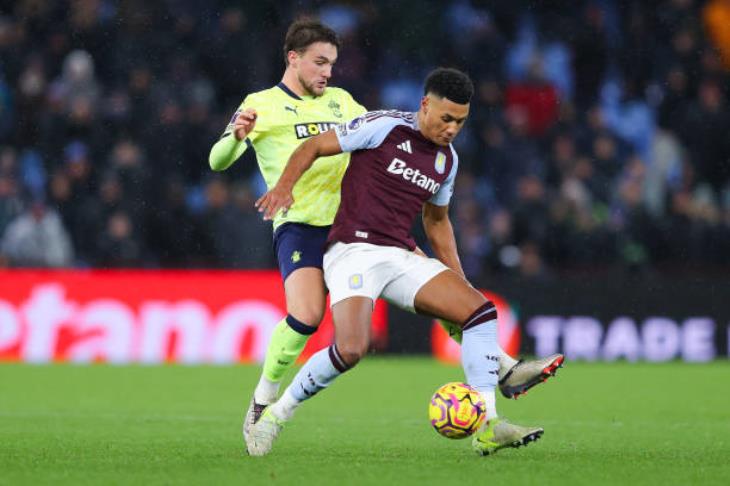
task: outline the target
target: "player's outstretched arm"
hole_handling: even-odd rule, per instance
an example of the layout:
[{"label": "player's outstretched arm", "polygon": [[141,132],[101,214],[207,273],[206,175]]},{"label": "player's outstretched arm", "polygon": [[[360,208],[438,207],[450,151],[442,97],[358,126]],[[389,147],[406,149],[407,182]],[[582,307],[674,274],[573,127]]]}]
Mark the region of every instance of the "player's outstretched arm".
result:
[{"label": "player's outstretched arm", "polygon": [[271,220],[280,209],[288,210],[294,202],[292,194],[293,187],[301,177],[312,165],[317,158],[339,154],[343,152],[334,130],[330,130],[304,142],[293,152],[283,172],[275,186],[255,202],[259,212],[264,213],[264,220]]},{"label": "player's outstretched arm", "polygon": [[423,213],[422,217],[424,229],[427,237],[436,257],[443,263],[464,278],[464,273],[458,255],[456,243],[452,225],[448,215],[448,206],[438,206],[426,201],[423,209]]},{"label": "player's outstretched arm", "polygon": [[245,151],[248,145],[244,142],[249,133],[254,129],[257,118],[257,113],[255,109],[249,108],[237,114],[233,120],[227,127],[220,139],[213,146],[209,155],[209,164],[212,170],[217,171],[221,171],[230,167]]}]

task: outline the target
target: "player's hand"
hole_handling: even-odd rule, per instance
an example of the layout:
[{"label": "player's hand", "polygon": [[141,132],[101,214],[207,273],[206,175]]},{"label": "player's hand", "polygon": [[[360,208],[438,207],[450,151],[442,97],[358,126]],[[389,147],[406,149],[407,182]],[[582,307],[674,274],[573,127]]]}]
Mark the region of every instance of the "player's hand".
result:
[{"label": "player's hand", "polygon": [[252,108],[249,108],[239,113],[234,122],[233,132],[236,140],[240,141],[245,139],[255,126],[257,118],[257,114],[256,110]]},{"label": "player's hand", "polygon": [[279,210],[282,209],[286,211],[290,208],[294,201],[291,190],[276,185],[274,188],[269,191],[256,201],[255,206],[260,213],[264,213],[264,220],[272,220]]}]

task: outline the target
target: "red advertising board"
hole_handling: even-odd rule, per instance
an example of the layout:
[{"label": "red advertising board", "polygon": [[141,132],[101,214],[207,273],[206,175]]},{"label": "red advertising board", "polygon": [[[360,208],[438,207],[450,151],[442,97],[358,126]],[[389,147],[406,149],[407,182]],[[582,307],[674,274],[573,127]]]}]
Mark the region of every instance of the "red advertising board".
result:
[{"label": "red advertising board", "polygon": [[[205,363],[262,362],[272,329],[286,314],[283,288],[279,274],[273,271],[94,271],[0,271],[0,360],[35,362],[67,361],[71,362],[152,363],[168,362]],[[327,311],[323,324],[309,341],[302,360],[331,343],[334,334],[331,316]],[[387,309],[385,303],[378,301],[373,317],[372,339],[374,348],[384,348],[387,338]]]}]

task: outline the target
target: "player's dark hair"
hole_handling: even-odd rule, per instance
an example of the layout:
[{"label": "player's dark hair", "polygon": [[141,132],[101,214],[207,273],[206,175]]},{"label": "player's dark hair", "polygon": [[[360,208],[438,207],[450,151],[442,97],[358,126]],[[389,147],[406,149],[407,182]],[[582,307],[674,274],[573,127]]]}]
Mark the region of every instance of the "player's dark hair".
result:
[{"label": "player's dark hair", "polygon": [[315,19],[305,17],[296,20],[290,25],[286,34],[283,48],[285,61],[288,66],[288,51],[294,51],[300,54],[304,52],[312,43],[321,42],[332,44],[339,49],[340,45],[340,41],[335,31]]},{"label": "player's dark hair", "polygon": [[425,84],[424,94],[431,94],[436,95],[442,98],[446,98],[455,103],[462,104],[468,104],[474,93],[474,86],[471,80],[467,74],[456,69],[450,68],[437,68],[427,76]]}]

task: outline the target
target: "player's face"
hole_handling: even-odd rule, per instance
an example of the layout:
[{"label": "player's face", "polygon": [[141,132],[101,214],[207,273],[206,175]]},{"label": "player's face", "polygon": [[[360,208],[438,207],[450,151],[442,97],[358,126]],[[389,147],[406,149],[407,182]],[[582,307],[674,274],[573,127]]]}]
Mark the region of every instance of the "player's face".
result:
[{"label": "player's face", "polygon": [[451,143],[463,127],[469,112],[469,104],[462,104],[456,103],[446,98],[442,98],[431,94],[424,96],[421,102],[421,117],[419,118],[420,130],[425,137],[438,145],[447,146]]},{"label": "player's face", "polygon": [[303,53],[299,54],[295,52],[290,57],[290,65],[295,71],[299,82],[306,93],[312,96],[318,96],[322,95],[332,74],[332,68],[337,59],[337,48],[333,44],[322,42],[316,42],[307,47]]}]

